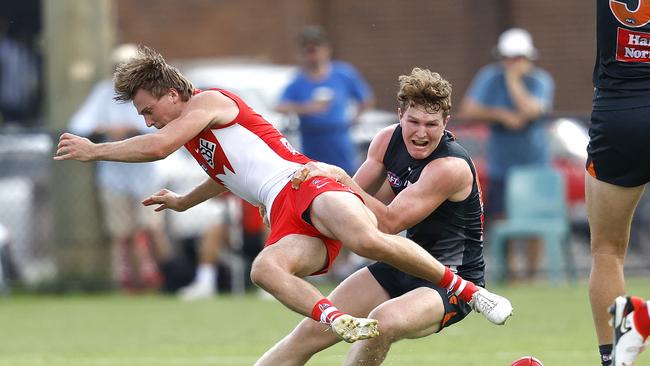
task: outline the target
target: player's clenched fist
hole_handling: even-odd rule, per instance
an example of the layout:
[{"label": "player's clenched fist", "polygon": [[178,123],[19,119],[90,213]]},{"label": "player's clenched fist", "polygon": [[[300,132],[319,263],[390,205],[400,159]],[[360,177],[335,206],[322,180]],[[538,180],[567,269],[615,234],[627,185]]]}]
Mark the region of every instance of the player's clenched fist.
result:
[{"label": "player's clenched fist", "polygon": [[53,160],[69,160],[88,161],[93,160],[93,152],[95,144],[90,141],[89,139],[69,133],[63,133],[60,137],[57,147],[57,150]]}]

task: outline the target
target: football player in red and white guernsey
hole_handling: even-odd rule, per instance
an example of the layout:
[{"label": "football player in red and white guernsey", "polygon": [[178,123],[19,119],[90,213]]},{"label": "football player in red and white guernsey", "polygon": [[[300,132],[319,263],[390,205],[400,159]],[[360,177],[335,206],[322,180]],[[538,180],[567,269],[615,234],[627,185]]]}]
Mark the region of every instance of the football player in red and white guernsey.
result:
[{"label": "football player in red and white guernsey", "polygon": [[253,263],[250,276],[254,283],[268,292],[292,310],[328,325],[339,337],[348,342],[375,337],[378,333],[376,320],[353,317],[342,312],[302,277],[327,272],[342,244],[361,256],[388,263],[406,272],[439,284],[453,292],[463,301],[471,303],[473,295],[480,293],[483,313],[492,323],[503,324],[513,309],[507,299],[490,293],[463,279],[436,260],[422,248],[408,239],[379,232],[376,217],[350,188],[330,178],[315,177],[304,183],[298,191],[291,188],[291,176],[309,159],[295,150],[278,131],[234,94],[218,89],[199,91],[175,68],[167,64],[161,55],[148,47],[141,46],[136,57],[117,67],[114,78],[117,101],[131,101],[148,126],[155,126],[159,131],[115,142],[96,144],[85,138],[68,133],[61,134],[54,160],[143,162],[162,159],[184,145],[210,177],[187,194],[181,195],[164,189],[143,200],[144,205],[158,205],[156,211],[167,209],[182,211],[229,190],[254,205],[267,207],[271,231],[265,247]]}]

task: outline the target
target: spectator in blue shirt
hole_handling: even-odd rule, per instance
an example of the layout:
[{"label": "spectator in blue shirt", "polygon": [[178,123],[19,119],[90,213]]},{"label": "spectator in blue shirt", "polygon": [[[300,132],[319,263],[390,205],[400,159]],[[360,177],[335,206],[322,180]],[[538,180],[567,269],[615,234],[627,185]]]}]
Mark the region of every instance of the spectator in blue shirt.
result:
[{"label": "spectator in blue shirt", "polygon": [[[551,111],[554,93],[554,81],[548,72],[534,65],[533,61],[537,58],[538,53],[528,32],[522,29],[514,28],[501,33],[495,52],[500,60],[482,68],[475,77],[461,104],[460,114],[463,118],[482,121],[490,124],[490,135],[487,148],[487,161],[488,187],[485,212],[489,220],[503,218],[505,178],[509,168],[520,165],[545,165],[550,163],[549,144],[544,117]],[[529,278],[535,274],[542,245],[537,237],[529,242],[527,274]],[[508,255],[509,268],[512,274],[513,259],[510,248]]]},{"label": "spectator in blue shirt", "polygon": [[[276,110],[283,113],[295,113],[299,116],[302,151],[310,158],[342,167],[349,174],[354,174],[358,166],[357,151],[349,133],[350,125],[355,122],[360,114],[374,104],[374,98],[370,87],[358,71],[351,64],[331,59],[332,50],[327,35],[320,26],[307,26],[299,36],[299,43],[303,64],[302,69],[284,91]],[[357,108],[349,108],[355,104]]]}]

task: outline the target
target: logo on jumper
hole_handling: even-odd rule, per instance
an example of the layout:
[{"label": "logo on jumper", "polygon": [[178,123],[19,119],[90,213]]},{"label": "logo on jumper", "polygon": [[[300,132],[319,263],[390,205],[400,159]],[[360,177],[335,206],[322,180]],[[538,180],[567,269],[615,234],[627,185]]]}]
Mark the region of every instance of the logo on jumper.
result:
[{"label": "logo on jumper", "polygon": [[201,138],[199,141],[199,151],[210,167],[214,169],[214,155],[216,147],[216,144],[210,141]]},{"label": "logo on jumper", "polygon": [[618,28],[617,37],[617,42],[616,57],[617,61],[630,62],[650,62],[650,33],[633,31],[622,28]]},{"label": "logo on jumper", "polygon": [[235,171],[227,157],[222,147],[216,139],[211,141],[209,136],[206,138],[199,138],[198,143],[198,148],[193,146],[195,152],[200,155],[207,164],[202,163],[199,157],[195,155],[196,160],[211,177],[221,183],[219,175],[224,174],[226,169],[235,174]]},{"label": "logo on jumper", "polygon": [[388,171],[387,174],[387,178],[389,182],[389,184],[393,187],[400,187],[402,183],[401,182],[400,178],[395,174],[392,172]]},{"label": "logo on jumper", "polygon": [[610,0],[609,3],[610,9],[618,21],[626,26],[636,28],[644,26],[650,22],[650,0],[639,0],[637,7],[633,10],[629,10],[627,4],[621,1],[615,0]]}]

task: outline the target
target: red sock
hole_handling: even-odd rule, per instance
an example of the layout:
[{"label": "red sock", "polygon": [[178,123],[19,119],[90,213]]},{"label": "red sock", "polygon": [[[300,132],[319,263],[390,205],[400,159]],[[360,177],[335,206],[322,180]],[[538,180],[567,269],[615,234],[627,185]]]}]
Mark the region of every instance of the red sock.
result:
[{"label": "red sock", "polygon": [[465,280],[461,277],[452,272],[449,267],[445,267],[445,272],[442,279],[439,283],[440,286],[446,288],[453,293],[459,297],[462,301],[466,302],[470,302],[473,294],[479,290],[477,286],[471,282]]},{"label": "red sock", "polygon": [[648,302],[641,300],[643,299],[637,298],[639,302],[634,301],[636,297],[632,297],[634,305],[634,311],[633,318],[634,324],[637,330],[643,337],[647,338],[650,334],[650,315],[648,311]]},{"label": "red sock", "polygon": [[325,324],[331,324],[335,319],[344,314],[335,307],[327,298],[323,298],[314,305],[311,318]]}]

